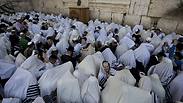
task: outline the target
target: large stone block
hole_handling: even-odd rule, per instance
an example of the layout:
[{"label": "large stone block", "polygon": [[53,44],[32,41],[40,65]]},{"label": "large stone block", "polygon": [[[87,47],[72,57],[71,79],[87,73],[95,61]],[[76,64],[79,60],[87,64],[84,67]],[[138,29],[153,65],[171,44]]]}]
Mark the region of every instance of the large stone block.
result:
[{"label": "large stone block", "polygon": [[180,0],[151,0],[151,3],[149,9],[148,15],[150,16],[157,17],[161,17],[166,16],[168,12],[173,10],[177,8],[179,3],[180,3]]},{"label": "large stone block", "polygon": [[122,23],[123,15],[122,13],[112,13],[112,22],[119,24],[121,24]]},{"label": "large stone block", "polygon": [[129,10],[129,14],[140,15],[147,15],[150,2],[150,0],[131,0],[130,9]]},{"label": "large stone block", "polygon": [[182,34],[183,36],[183,21],[179,21],[178,24],[176,31],[178,33]]},{"label": "large stone block", "polygon": [[135,15],[126,15],[124,18],[124,24],[130,25],[133,26],[137,24],[141,24],[140,23],[141,16]]},{"label": "large stone block", "polygon": [[99,19],[99,10],[95,9],[97,10],[90,10],[90,19]]},{"label": "large stone block", "polygon": [[157,27],[160,28],[167,33],[175,32],[178,24],[178,21],[169,19],[161,18],[158,22]]},{"label": "large stone block", "polygon": [[90,7],[94,8],[98,8],[102,10],[102,11],[109,12],[117,12],[124,13],[128,13],[129,6],[130,2],[129,0],[112,0],[114,1],[108,0],[90,0],[89,3],[89,7],[92,8]]},{"label": "large stone block", "polygon": [[99,15],[100,20],[105,20],[103,21],[111,22],[112,18],[112,13],[110,12],[101,11],[100,10]]},{"label": "large stone block", "polygon": [[145,28],[149,28],[153,25],[152,22],[151,17],[143,16],[142,15],[141,23]]}]

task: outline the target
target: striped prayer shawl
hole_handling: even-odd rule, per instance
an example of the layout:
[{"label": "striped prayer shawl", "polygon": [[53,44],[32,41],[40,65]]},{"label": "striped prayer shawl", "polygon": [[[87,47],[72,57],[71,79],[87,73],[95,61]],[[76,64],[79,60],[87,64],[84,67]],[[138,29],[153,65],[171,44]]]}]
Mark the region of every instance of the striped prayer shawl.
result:
[{"label": "striped prayer shawl", "polygon": [[34,84],[36,85],[30,85],[28,88],[27,92],[26,99],[24,99],[22,103],[32,103],[36,97],[40,95],[40,90],[38,84]]}]

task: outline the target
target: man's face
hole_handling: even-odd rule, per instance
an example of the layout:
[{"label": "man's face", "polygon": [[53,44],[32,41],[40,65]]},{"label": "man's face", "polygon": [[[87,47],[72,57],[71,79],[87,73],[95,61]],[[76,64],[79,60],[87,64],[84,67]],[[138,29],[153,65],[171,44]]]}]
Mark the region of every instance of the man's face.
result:
[{"label": "man's face", "polygon": [[104,71],[107,73],[109,73],[110,69],[109,64],[106,62],[104,62],[103,65]]}]

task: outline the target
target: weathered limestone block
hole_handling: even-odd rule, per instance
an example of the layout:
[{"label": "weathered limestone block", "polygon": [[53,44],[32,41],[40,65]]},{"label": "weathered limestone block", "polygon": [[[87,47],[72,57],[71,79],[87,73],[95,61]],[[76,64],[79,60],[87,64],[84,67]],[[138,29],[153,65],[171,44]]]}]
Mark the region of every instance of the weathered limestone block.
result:
[{"label": "weathered limestone block", "polygon": [[173,20],[162,18],[158,21],[157,27],[160,28],[167,33],[170,33],[176,31],[176,26],[177,28],[178,22],[175,20]]},{"label": "weathered limestone block", "polygon": [[94,10],[90,10],[90,19],[99,19],[99,10],[95,9]]},{"label": "weathered limestone block", "polygon": [[178,24],[176,32],[182,34],[183,36],[183,21],[179,21]]},{"label": "weathered limestone block", "polygon": [[147,15],[150,2],[150,0],[132,0],[130,5],[129,14],[140,15]]},{"label": "weathered limestone block", "polygon": [[151,19],[151,17],[143,16],[142,15],[141,23],[145,28],[149,28],[153,25]]},{"label": "weathered limestone block", "polygon": [[119,24],[123,23],[122,22],[123,16],[123,14],[119,13],[112,13],[112,22]]},{"label": "weathered limestone block", "polygon": [[124,19],[124,24],[126,24],[132,26],[133,26],[140,23],[141,16],[135,15],[126,15]]},{"label": "weathered limestone block", "polygon": [[103,21],[111,22],[112,18],[111,12],[100,11],[99,14],[100,20],[105,20]]},{"label": "weathered limestone block", "polygon": [[130,2],[129,0],[112,0],[114,1],[108,0],[90,0],[89,3],[89,7],[98,8],[102,9],[103,11],[110,12],[117,12],[124,13],[128,13],[129,6]]},{"label": "weathered limestone block", "polygon": [[148,16],[159,17],[164,17],[162,16],[166,15],[167,11],[168,13],[169,11],[174,9],[177,8],[180,1],[181,0],[151,0],[151,3],[149,9]]}]

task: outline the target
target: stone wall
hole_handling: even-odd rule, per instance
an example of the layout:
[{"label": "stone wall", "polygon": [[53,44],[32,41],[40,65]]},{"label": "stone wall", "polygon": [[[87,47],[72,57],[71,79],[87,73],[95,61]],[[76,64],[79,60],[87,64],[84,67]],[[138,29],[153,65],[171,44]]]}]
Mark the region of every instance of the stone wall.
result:
[{"label": "stone wall", "polygon": [[[153,26],[156,26],[160,28],[164,31],[168,33],[174,31],[179,33],[183,33],[183,22],[182,17],[183,19],[183,14],[180,3],[183,2],[183,0],[81,0],[81,6],[84,7],[89,7],[90,13],[90,19],[96,19],[96,18],[110,22],[114,22],[120,24],[127,24],[132,26],[136,24],[142,24],[147,28],[149,28]],[[19,6],[24,10],[29,10],[31,9],[48,13],[54,13],[58,14],[61,13],[64,15],[68,16],[69,12],[69,7],[76,7],[77,5],[77,0],[18,0],[21,1],[25,1],[19,4]],[[22,6],[22,4],[26,5],[27,6]],[[181,11],[179,12],[176,11]]]}]

